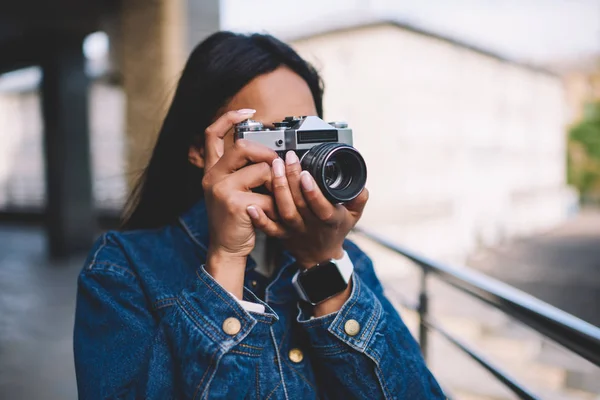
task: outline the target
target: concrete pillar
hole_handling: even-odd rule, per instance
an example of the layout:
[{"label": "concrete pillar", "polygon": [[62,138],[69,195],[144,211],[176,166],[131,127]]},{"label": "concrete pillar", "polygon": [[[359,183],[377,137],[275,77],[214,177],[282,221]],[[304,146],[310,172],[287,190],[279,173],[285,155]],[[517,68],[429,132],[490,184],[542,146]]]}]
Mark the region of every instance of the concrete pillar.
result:
[{"label": "concrete pillar", "polygon": [[88,251],[94,238],[95,232],[92,193],[89,141],[88,106],[88,92],[89,82],[84,69],[85,60],[82,51],[83,35],[65,34],[46,39],[41,65],[43,73],[41,92],[44,127],[44,136],[47,203],[46,218],[50,254],[54,257],[64,257],[79,251]]},{"label": "concrete pillar", "polygon": [[127,174],[130,186],[139,176],[147,162],[182,69],[189,52],[200,40],[219,29],[219,0],[127,0],[122,3],[120,36],[121,68],[124,88],[126,96],[126,124]]}]

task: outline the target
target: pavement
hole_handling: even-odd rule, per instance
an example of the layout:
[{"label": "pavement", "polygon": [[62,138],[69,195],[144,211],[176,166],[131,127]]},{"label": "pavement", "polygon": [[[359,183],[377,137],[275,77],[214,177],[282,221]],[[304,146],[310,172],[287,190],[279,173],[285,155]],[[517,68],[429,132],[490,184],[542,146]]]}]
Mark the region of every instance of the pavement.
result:
[{"label": "pavement", "polygon": [[46,243],[42,230],[35,228],[19,228],[0,227],[0,400],[68,400],[77,398],[73,361],[72,340],[77,275],[83,264],[84,255],[57,263],[49,262],[46,257]]},{"label": "pavement", "polygon": [[[58,263],[48,261],[46,257],[46,243],[42,231],[36,227],[0,227],[0,400],[42,399],[47,400],[68,400],[77,398],[72,353],[72,334],[77,275],[83,263],[84,254]],[[558,228],[533,238],[514,241],[494,249],[487,249],[477,253],[468,261],[471,266],[520,288],[587,321],[600,326],[600,211],[586,211]]]}]

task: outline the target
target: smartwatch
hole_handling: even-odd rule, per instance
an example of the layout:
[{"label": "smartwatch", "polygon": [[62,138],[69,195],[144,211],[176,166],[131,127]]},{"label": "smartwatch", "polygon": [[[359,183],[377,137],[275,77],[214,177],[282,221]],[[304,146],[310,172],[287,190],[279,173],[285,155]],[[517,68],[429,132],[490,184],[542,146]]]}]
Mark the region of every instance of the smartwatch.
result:
[{"label": "smartwatch", "polygon": [[292,282],[301,299],[313,305],[316,305],[342,292],[347,289],[354,268],[351,260],[345,250],[341,259],[331,259],[318,264],[310,268],[297,271],[292,280]]}]

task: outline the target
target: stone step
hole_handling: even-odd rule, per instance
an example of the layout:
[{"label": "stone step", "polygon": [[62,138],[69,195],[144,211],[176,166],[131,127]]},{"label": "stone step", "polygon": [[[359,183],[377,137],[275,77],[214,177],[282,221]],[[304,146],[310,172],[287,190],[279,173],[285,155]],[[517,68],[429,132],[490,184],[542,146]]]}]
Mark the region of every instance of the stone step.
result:
[{"label": "stone step", "polygon": [[[427,361],[429,366],[441,385],[449,394],[454,399],[463,399],[461,398],[504,400],[513,399],[514,397],[509,390],[467,355],[458,349],[439,335],[434,334],[430,336]],[[461,397],[466,394],[469,396]]]},{"label": "stone step", "polygon": [[[540,399],[547,400],[600,400],[599,396],[593,394],[568,390],[564,390],[559,392],[553,392],[549,393],[543,390],[535,393]],[[511,397],[504,397],[500,398],[474,394],[467,391],[457,390],[452,395],[452,400],[497,400],[516,399],[516,395],[511,395]]]},{"label": "stone step", "polygon": [[452,400],[505,400],[501,398],[488,397],[490,396],[477,395],[472,393],[471,393],[459,390],[457,390],[452,393]]},{"label": "stone step", "polygon": [[[522,327],[515,323],[509,322],[510,328],[488,329],[483,330],[484,341],[497,340],[506,341],[507,339],[520,341],[524,343],[529,343],[530,351],[523,361],[534,366],[542,366],[552,370],[561,370],[565,380],[560,387],[588,393],[600,393],[600,368],[591,363],[531,329]],[[499,357],[506,359],[506,355],[500,352]],[[515,362],[520,358],[522,354],[516,356]]]},{"label": "stone step", "polygon": [[484,332],[484,326],[473,319],[461,316],[453,316],[445,314],[447,315],[436,315],[435,320],[447,331],[468,342],[473,342],[480,339]]},{"label": "stone step", "polygon": [[[496,366],[527,387],[533,389],[545,389],[549,391],[561,391],[565,386],[567,371],[560,367],[550,366],[535,362],[539,349],[539,342],[530,340],[526,341],[499,337],[477,336],[476,330],[466,330],[462,327],[462,333],[448,326],[448,330],[461,339],[486,359]],[[500,395],[494,391],[489,393],[479,387],[478,394],[494,397]],[[437,356],[433,352],[442,350],[438,349],[430,349],[429,354],[433,357]],[[476,364],[472,368],[482,369],[482,367]]]},{"label": "stone step", "polygon": [[[451,395],[453,399],[481,399],[506,400],[516,398],[512,393],[479,365],[469,357],[437,335],[432,335],[430,339],[428,363],[435,375],[443,386]],[[566,371],[560,368],[551,367],[533,362],[525,363],[503,360],[501,355],[482,349],[476,349],[485,355],[487,359],[499,367],[542,399],[557,400],[600,400],[594,392],[565,388]],[[514,353],[511,349],[509,358],[514,358]],[[502,345],[506,350],[506,342]]]},{"label": "stone step", "polygon": [[566,371],[566,381],[565,386],[570,389],[578,390],[593,393],[600,393],[600,368],[579,356],[570,352],[559,345],[548,340],[544,340],[541,345],[541,350],[536,358],[536,362],[561,368]]},{"label": "stone step", "polygon": [[555,391],[550,391],[543,389],[536,391],[536,393],[540,398],[544,400],[600,400],[600,396],[592,393],[574,390],[566,389]]}]

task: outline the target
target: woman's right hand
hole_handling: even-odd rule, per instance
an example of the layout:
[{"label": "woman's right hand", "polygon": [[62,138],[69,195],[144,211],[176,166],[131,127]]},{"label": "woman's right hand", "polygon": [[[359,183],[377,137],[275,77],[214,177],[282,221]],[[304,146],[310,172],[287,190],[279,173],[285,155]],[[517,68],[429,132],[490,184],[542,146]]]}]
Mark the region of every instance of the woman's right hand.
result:
[{"label": "woman's right hand", "polygon": [[279,156],[272,149],[254,142],[241,139],[236,141],[233,146],[225,152],[224,137],[236,125],[254,114],[254,110],[228,111],[205,130],[205,159],[204,176],[202,182],[208,215],[210,238],[206,267],[208,273],[227,290],[242,299],[246,258],[255,246],[255,233],[253,224],[248,214],[257,211],[252,207],[260,207],[269,218],[268,226],[265,231],[268,235],[281,236],[284,232],[284,228],[277,221],[275,206],[272,196],[252,192],[251,189],[264,185],[269,185],[272,178],[271,162]]}]

